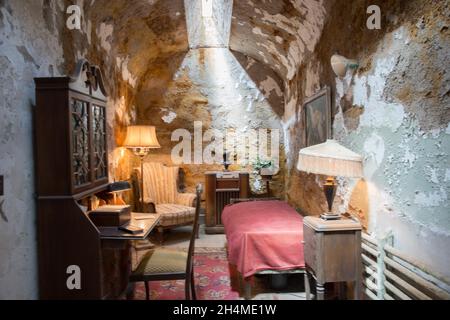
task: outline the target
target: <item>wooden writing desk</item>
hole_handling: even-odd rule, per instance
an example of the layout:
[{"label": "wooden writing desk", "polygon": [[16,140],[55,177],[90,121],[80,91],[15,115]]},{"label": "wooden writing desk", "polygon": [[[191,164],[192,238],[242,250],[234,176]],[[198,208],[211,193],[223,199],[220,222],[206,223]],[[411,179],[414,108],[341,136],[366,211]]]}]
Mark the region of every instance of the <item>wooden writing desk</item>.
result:
[{"label": "wooden writing desk", "polygon": [[[91,209],[93,196],[108,190],[109,185],[108,172],[108,140],[109,135],[107,101],[100,69],[84,60],[80,60],[73,75],[63,77],[35,79],[36,85],[36,105],[34,112],[34,130],[36,174],[38,255],[39,265],[39,295],[42,300],[82,300],[113,299],[120,296],[126,287],[130,262],[131,240],[145,238],[157,223],[158,216],[153,220],[140,220],[136,225],[143,225],[144,233],[137,235],[119,233],[115,230],[99,230],[85,212]],[[79,278],[80,286],[69,285],[73,278]],[[80,271],[79,276],[72,271],[74,267]]]}]

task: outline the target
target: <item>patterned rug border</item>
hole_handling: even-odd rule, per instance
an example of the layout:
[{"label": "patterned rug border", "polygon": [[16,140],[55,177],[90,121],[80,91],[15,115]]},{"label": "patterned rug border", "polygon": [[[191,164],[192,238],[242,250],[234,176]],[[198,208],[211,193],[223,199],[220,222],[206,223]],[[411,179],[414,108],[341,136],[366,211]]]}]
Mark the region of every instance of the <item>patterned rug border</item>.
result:
[{"label": "patterned rug border", "polygon": [[195,248],[195,254],[210,253],[222,253],[226,254],[227,252],[226,248],[216,248],[202,247],[198,247],[200,248]]},{"label": "patterned rug border", "polygon": [[[227,254],[227,249],[223,247],[196,247],[194,253],[197,254],[220,253]],[[174,250],[179,250],[187,252],[188,250],[188,248],[179,248],[181,249],[176,249]]]}]

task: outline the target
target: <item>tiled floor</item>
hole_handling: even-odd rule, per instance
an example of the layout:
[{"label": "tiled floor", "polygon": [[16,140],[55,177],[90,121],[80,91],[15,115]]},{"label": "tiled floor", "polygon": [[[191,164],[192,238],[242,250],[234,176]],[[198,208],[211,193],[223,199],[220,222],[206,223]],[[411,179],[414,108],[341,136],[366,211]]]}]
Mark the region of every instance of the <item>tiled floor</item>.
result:
[{"label": "tiled floor", "polygon": [[[302,274],[288,275],[288,282],[289,284],[287,288],[280,290],[273,289],[271,285],[271,276],[266,275],[255,277],[255,283],[254,290],[255,294],[252,299],[255,300],[305,300],[304,286]],[[189,240],[191,229],[191,227],[181,227],[172,230],[165,235],[164,246],[172,248],[187,248],[189,244]],[[225,235],[207,235],[204,231],[204,224],[200,228],[199,239],[196,239],[196,248],[216,248],[222,250],[226,247],[226,239]]]},{"label": "tiled floor", "polygon": [[[189,247],[189,239],[191,232],[191,227],[181,227],[172,230],[168,233],[165,236],[164,246],[170,247],[185,248]],[[198,248],[226,248],[226,239],[225,235],[221,234],[215,235],[209,235],[205,234],[204,229],[204,225],[200,225],[199,239],[196,239],[195,246]]]}]

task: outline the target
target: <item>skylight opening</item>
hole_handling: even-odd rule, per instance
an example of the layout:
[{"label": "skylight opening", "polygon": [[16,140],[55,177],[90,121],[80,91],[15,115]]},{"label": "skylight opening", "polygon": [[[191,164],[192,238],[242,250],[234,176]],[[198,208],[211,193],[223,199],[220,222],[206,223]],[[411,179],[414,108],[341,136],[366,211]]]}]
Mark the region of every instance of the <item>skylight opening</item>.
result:
[{"label": "skylight opening", "polygon": [[202,0],[202,17],[205,18],[212,18],[213,14],[213,0]]},{"label": "skylight opening", "polygon": [[189,40],[189,46],[191,49],[206,48],[228,48],[229,44],[232,14],[233,4],[233,0],[184,0],[185,6]]}]

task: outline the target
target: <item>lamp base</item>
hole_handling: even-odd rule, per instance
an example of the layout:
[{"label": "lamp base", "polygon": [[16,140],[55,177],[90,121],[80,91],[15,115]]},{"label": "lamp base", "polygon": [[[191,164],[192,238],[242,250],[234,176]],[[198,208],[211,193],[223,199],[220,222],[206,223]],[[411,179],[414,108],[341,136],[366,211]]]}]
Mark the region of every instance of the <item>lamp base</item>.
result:
[{"label": "lamp base", "polygon": [[337,214],[329,212],[330,213],[324,213],[320,216],[321,218],[321,219],[329,221],[327,220],[340,220],[341,218],[341,214]]}]

